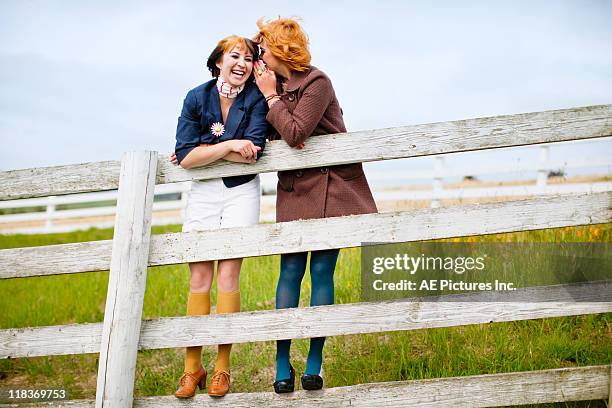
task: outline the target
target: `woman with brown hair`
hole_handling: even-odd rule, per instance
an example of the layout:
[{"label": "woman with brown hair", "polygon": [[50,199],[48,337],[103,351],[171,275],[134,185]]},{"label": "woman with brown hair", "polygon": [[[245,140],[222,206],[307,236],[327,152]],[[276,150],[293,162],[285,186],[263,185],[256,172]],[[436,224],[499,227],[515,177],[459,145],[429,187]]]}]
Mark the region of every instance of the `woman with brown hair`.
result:
[{"label": "woman with brown hair", "polygon": [[[269,107],[267,119],[276,132],[269,139],[282,139],[293,148],[306,148],[308,137],[346,132],[341,109],[330,80],[323,72],[310,64],[311,56],[308,47],[308,38],[296,20],[280,18],[269,22],[258,21],[259,32],[254,39],[260,46],[260,60],[255,63],[255,80]],[[345,165],[284,171],[278,171],[276,222],[371,213],[378,212],[363,170],[361,163]],[[334,286],[333,277],[339,249],[311,251],[310,266],[312,288],[310,306],[334,304]],[[298,307],[302,279],[305,273],[308,253],[281,254],[281,268],[276,294],[276,309]],[[291,340],[277,340],[275,392],[280,393],[293,392],[295,383],[295,372],[289,361]],[[324,337],[311,339],[305,372],[301,379],[302,388],[308,390],[322,389],[323,383],[321,375],[323,345],[325,341]]]},{"label": "woman with brown hair", "polygon": [[[208,58],[207,66],[214,78],[187,93],[177,127],[175,153],[169,158],[172,162],[188,169],[223,160],[245,163],[254,163],[262,153],[268,131],[266,102],[253,81],[253,65],[258,57],[258,48],[250,39],[230,35],[219,42]],[[198,181],[193,181],[187,203],[183,232],[197,231],[254,225],[259,222],[260,196],[260,179],[258,175],[246,175]],[[224,259],[217,262],[217,314],[240,312],[240,292],[239,277],[242,259]],[[187,315],[206,315],[210,313],[210,293],[214,271],[214,261],[190,262],[190,288],[187,305]],[[201,346],[186,347],[184,372],[180,379],[175,396],[179,398],[189,398],[196,394],[196,386],[205,389],[207,372],[201,365]],[[230,358],[231,344],[220,344],[214,370],[208,389],[209,395],[218,397],[227,394],[230,384]]]}]

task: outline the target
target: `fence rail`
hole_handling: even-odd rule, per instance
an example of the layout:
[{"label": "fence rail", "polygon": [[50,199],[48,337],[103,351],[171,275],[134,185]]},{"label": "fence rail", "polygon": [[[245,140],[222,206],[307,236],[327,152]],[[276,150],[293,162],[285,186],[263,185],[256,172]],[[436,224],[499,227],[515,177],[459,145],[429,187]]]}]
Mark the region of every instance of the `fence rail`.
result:
[{"label": "fence rail", "polygon": [[[507,163],[483,166],[455,167],[450,168],[445,165],[445,156],[433,156],[435,167],[429,170],[411,170],[378,172],[365,170],[369,180],[416,180],[429,179],[433,181],[432,188],[391,191],[378,191],[374,189],[373,194],[377,203],[405,201],[411,202],[423,200],[431,201],[431,208],[440,207],[440,200],[452,199],[528,197],[600,192],[612,190],[612,182],[571,182],[559,184],[547,184],[547,177],[550,171],[559,171],[564,172],[568,169],[608,169],[599,177],[610,177],[612,173],[612,156],[591,157],[587,159],[573,157],[563,160],[547,161],[549,145],[540,145],[540,149],[545,160],[536,161]],[[117,190],[4,201],[0,201],[0,209],[34,209],[42,207],[44,211],[32,211],[0,215],[0,233],[14,234],[19,233],[31,234],[76,231],[91,228],[111,228],[115,223],[108,218],[115,215],[116,211],[114,204],[89,208],[67,209],[58,209],[63,205],[99,204],[117,199]],[[187,202],[186,195],[190,188],[190,182],[157,185],[155,189],[156,196],[169,195],[177,195],[175,199],[167,199],[153,203],[153,225],[182,224],[184,216],[184,210]],[[537,173],[537,183],[533,185],[493,186],[477,187],[476,185],[460,187],[442,185],[442,180],[449,177],[474,176],[522,172]],[[273,222],[276,199],[276,195],[268,195],[276,190],[276,177],[262,177],[262,188],[265,194],[262,198],[263,209],[260,218],[261,222]]]},{"label": "fence rail", "polygon": [[[560,402],[605,399],[608,394],[607,388],[610,381],[610,365],[579,367],[480,375],[362,384],[324,389],[320,391],[296,391],[291,394],[278,395],[264,392],[252,393],[233,393],[214,401],[214,407],[247,408],[258,406],[265,406],[269,408],[301,407],[308,408],[314,406],[326,408],[344,406],[369,408],[375,406],[379,406],[403,408],[408,406],[431,407],[480,407],[525,405]],[[188,401],[179,401],[173,396],[151,397],[134,399],[134,408],[170,408],[207,406],[211,402],[208,396],[200,394]],[[95,406],[95,400],[76,400],[57,404],[56,406],[75,408],[90,408]],[[6,407],[21,408],[32,405],[27,404],[10,404]]]},{"label": "fence rail", "polygon": [[[456,207],[361,215],[313,220],[305,220],[241,228],[231,228],[211,231],[161,234],[152,236],[149,257],[149,267],[198,261],[279,254],[335,248],[356,247],[369,243],[382,243],[403,242],[559,227],[612,222],[612,213],[609,208],[612,201],[612,191],[602,193],[530,199],[511,202],[469,205]],[[0,278],[10,278],[108,270],[110,265],[112,240],[0,250]],[[233,242],[237,240],[242,244],[231,246],[220,246],[218,242]],[[324,236],[316,233],[323,230],[327,231]]]},{"label": "fence rail", "polygon": [[[292,149],[282,143],[269,143],[266,154],[254,165],[225,162],[187,171],[172,165],[164,155],[160,155],[158,163],[157,184],[293,169],[402,158],[537,144],[612,136],[612,105],[598,105],[559,110],[471,119],[338,134],[310,141],[307,149],[300,150]],[[117,189],[120,161],[108,161],[71,165],[0,172],[0,200],[4,200]]]},{"label": "fence rail", "polygon": [[[177,347],[402,330],[612,312],[611,280],[520,289],[520,302],[498,301],[489,294],[469,294],[432,300],[418,299],[240,313],[228,315],[165,318],[141,321],[147,266],[356,246],[370,243],[411,241],[610,222],[612,218],[612,191],[479,205],[301,221],[204,232],[150,235],[154,182],[166,183],[261,172],[526,145],[612,136],[612,105],[596,106],[359,132],[312,139],[304,151],[293,150],[274,142],[255,166],[226,163],[189,171],[174,167],[154,152],[127,153],[121,162],[107,162],[0,173],[0,200],[119,188],[114,240],[0,250],[1,279],[110,269],[106,309],[103,323],[0,330],[0,357],[8,357],[100,352],[95,406],[183,406],[172,397],[132,399],[137,349]],[[264,403],[269,406],[292,404],[331,406],[341,404],[402,406],[406,404],[483,406],[610,398],[610,366],[601,366],[404,382],[366,384],[282,397],[270,393],[230,394],[214,405],[248,406]],[[64,406],[92,406],[95,401],[75,401]],[[210,401],[200,395],[191,404]],[[242,245],[224,245],[238,240]],[[290,320],[292,325],[278,324]]]},{"label": "fence rail", "polygon": [[[230,315],[217,315],[163,318],[143,321],[140,334],[139,349],[177,348],[198,345],[214,345],[222,343],[238,343],[276,340],[290,338],[303,338],[409,330],[555,317],[612,312],[612,280],[586,283],[558,285],[516,289],[511,295],[501,292],[473,293],[391,301],[333,305],[304,308],[234,313]],[[99,352],[102,333],[102,323],[89,323],[4,330],[0,331],[0,358],[10,358],[91,353]],[[291,321],[291,325],[278,324]]]},{"label": "fence rail", "polygon": [[[608,393],[606,389],[610,380],[610,365],[584,367],[470,376],[422,380],[365,384],[327,389],[317,392],[302,391],[286,397],[280,398],[270,393],[235,394],[217,404],[215,400],[215,406],[239,407],[265,406],[270,408],[291,406],[296,407],[335,407],[339,406],[366,407],[380,406],[393,407],[421,406],[426,407],[481,407],[532,404],[553,402],[604,399]],[[136,401],[136,407],[180,407],[184,405],[170,397],[153,397]],[[201,396],[193,401],[193,406],[208,402],[206,397]]]}]

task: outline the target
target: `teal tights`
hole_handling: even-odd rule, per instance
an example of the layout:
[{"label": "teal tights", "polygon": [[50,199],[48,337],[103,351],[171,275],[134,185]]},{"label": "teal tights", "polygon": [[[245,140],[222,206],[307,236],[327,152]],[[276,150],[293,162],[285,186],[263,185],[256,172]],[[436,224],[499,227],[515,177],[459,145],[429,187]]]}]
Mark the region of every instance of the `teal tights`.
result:
[{"label": "teal tights", "polygon": [[[334,284],[333,277],[339,249],[311,251],[310,267],[311,279],[311,306],[334,304]],[[301,283],[305,273],[308,252],[285,254],[281,255],[281,263],[280,274],[276,294],[276,308],[280,309],[297,307],[299,303]],[[310,347],[306,365],[306,374],[320,374],[322,362],[322,352],[326,337],[310,338]],[[291,340],[278,340],[277,344],[276,365],[276,381],[290,378],[289,367],[289,360]]]}]

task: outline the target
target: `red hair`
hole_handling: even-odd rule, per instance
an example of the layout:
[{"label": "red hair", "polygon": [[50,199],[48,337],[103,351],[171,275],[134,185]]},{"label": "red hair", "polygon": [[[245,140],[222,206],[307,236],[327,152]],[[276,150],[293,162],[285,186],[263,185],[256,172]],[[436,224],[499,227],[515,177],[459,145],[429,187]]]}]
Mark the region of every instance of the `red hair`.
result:
[{"label": "red hair", "polygon": [[226,53],[230,51],[235,47],[237,47],[242,50],[251,52],[254,61],[258,60],[259,56],[258,48],[253,41],[247,38],[231,35],[220,40],[209,56],[206,64],[213,77],[217,77],[220,75],[220,71],[216,64],[222,57]]},{"label": "red hair", "polygon": [[230,51],[236,46],[241,49],[250,51],[253,55],[256,51],[256,48],[250,40],[246,38],[234,35],[231,35],[219,41],[218,45],[216,46],[223,50],[223,53],[226,53]]},{"label": "red hair", "polygon": [[309,42],[307,35],[296,20],[287,18],[280,18],[266,22],[262,18],[257,21],[259,31],[254,38],[255,42],[260,43],[265,39],[269,52],[288,66],[288,68],[294,71],[305,71],[310,67],[311,55],[308,48]]}]

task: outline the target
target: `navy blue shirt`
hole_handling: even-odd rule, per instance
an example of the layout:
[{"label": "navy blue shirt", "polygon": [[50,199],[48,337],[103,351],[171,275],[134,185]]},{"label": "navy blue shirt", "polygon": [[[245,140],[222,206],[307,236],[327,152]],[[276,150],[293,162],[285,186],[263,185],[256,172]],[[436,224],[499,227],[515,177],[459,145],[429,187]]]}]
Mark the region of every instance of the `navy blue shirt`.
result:
[{"label": "navy blue shirt", "polygon": [[[262,156],[269,128],[266,118],[268,107],[263,96],[253,81],[247,80],[244,88],[234,100],[228,112],[227,121],[224,125],[226,131],[219,137],[213,135],[210,128],[214,122],[223,123],[219,97],[215,78],[187,92],[181,114],[178,120],[175,151],[179,164],[187,155],[193,149],[201,144],[214,144],[233,139],[248,139],[261,148],[257,155],[257,160]],[[224,184],[228,187],[234,187],[245,183],[255,178],[255,174],[242,176],[222,177]]]}]

